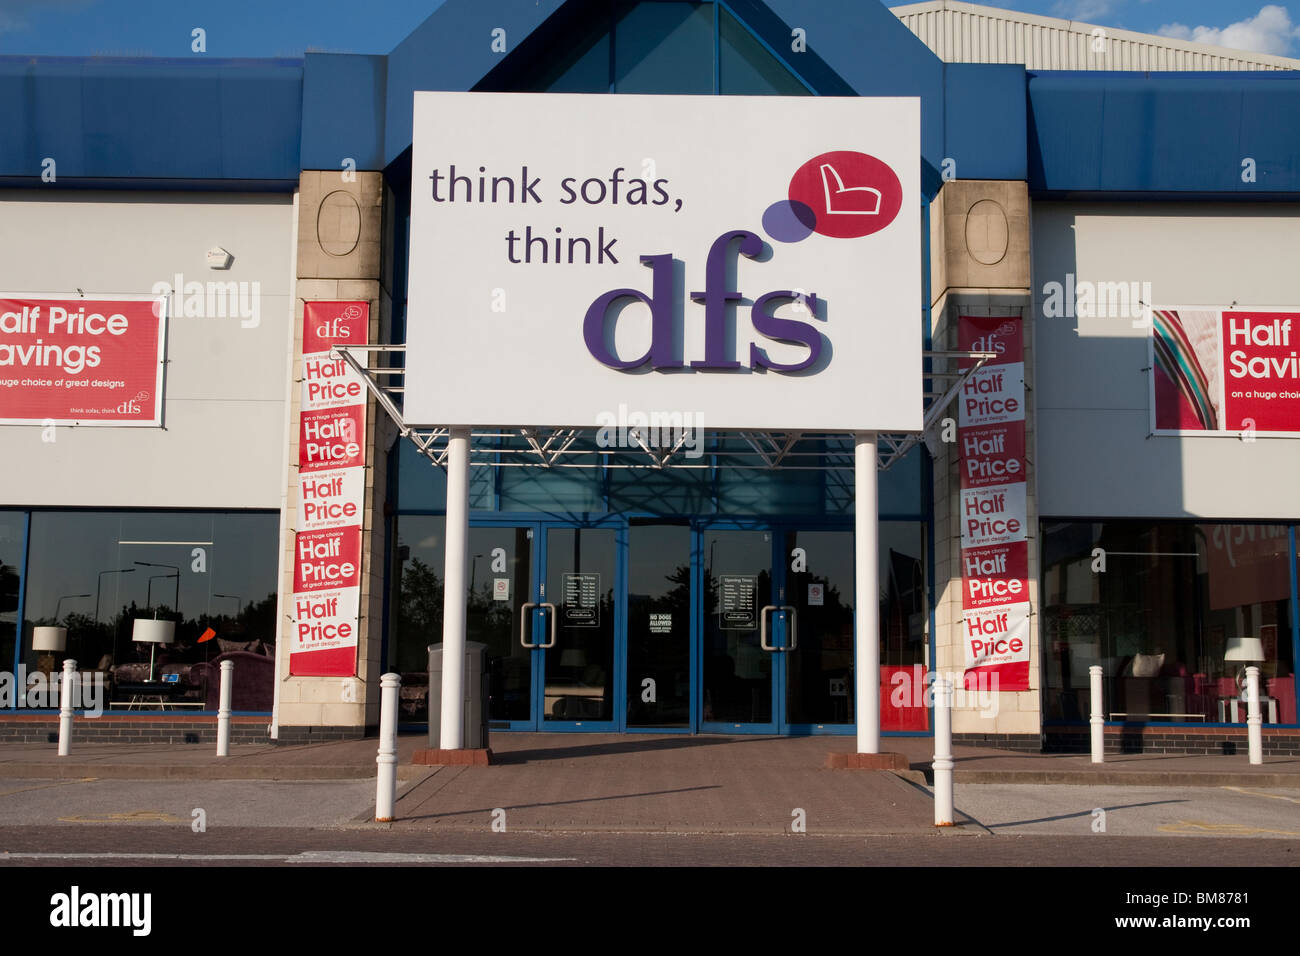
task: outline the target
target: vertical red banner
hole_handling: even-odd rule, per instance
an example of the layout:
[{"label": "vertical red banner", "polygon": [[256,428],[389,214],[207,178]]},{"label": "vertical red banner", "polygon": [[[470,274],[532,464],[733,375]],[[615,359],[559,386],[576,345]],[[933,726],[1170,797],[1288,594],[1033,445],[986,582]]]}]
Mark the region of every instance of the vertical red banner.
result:
[{"label": "vertical red banner", "polygon": [[364,509],[366,385],[342,358],[330,355],[333,347],[368,344],[369,311],[367,302],[307,302],[304,307],[302,388],[298,429],[298,514],[294,553],[293,635],[290,642],[290,674],[298,676],[353,676],[356,672],[360,604],[361,542]]},{"label": "vertical red banner", "polygon": [[1002,691],[1029,690],[1030,611],[1028,577],[1023,326],[1019,317],[961,317],[959,321],[959,349],[998,353],[965,383],[959,397],[958,440],[959,445],[963,634],[966,687]]}]

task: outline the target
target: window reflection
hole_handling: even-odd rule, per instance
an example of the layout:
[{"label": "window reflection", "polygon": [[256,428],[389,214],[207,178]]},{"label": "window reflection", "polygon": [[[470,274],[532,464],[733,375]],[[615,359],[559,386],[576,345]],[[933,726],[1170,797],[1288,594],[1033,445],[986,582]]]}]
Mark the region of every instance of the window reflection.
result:
[{"label": "window reflection", "polygon": [[[275,514],[35,512],[31,517],[28,575],[25,587],[22,663],[32,669],[53,663],[32,649],[32,628],[53,625],[68,628],[65,656],[77,659],[81,671],[99,673],[108,684],[110,707],[216,709],[220,661],[228,659],[235,663],[233,709],[269,713],[273,700],[279,518]],[[136,641],[135,621],[150,619],[176,623],[171,643],[152,645]]]},{"label": "window reflection", "polygon": [[1288,528],[1283,525],[1110,521],[1102,523],[1065,522],[1044,524],[1043,635],[1046,676],[1045,719],[1080,721],[1088,719],[1089,668],[1097,664],[1103,668],[1106,717],[1116,721],[1227,722],[1244,718],[1244,708],[1232,706],[1240,697],[1240,677],[1247,663],[1260,666],[1265,722],[1294,723],[1296,716],[1293,656],[1290,635],[1291,596]]}]

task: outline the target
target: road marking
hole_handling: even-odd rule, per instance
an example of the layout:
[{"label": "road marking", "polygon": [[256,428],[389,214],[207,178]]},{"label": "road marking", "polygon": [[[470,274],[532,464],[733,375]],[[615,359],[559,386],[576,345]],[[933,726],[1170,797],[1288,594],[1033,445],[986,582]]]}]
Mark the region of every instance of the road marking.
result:
[{"label": "road marking", "polygon": [[1158,832],[1187,834],[1202,833],[1210,834],[1244,836],[1265,834],[1296,837],[1300,837],[1300,832],[1251,827],[1243,824],[1227,823],[1217,824],[1199,821],[1181,821],[1157,827]]},{"label": "road marking", "polygon": [[82,783],[94,782],[98,778],[90,777],[76,779],[60,780],[42,784],[17,788],[12,790],[0,791],[0,797],[12,795],[63,786],[67,786]]},{"label": "road marking", "polygon": [[187,823],[191,822],[159,810],[135,810],[122,813],[117,812],[84,816],[78,816],[58,817],[59,822],[82,823]]},{"label": "road marking", "polygon": [[428,863],[528,863],[576,862],[576,858],[543,858],[472,854],[389,853],[369,851],[305,851],[288,858],[288,862],[300,863],[348,863],[361,864],[394,863],[406,865]]},{"label": "road marking", "polygon": [[1227,786],[1223,789],[1243,794],[1281,800],[1293,803],[1300,804],[1300,799],[1278,794],[1273,794],[1247,788],[1234,786]]},{"label": "road marking", "polygon": [[548,858],[471,854],[393,853],[339,850],[335,851],[306,851],[295,853],[273,854],[124,853],[102,853],[0,852],[0,862],[11,860],[135,860],[164,862],[175,861],[283,861],[289,863],[324,864],[329,863],[354,864],[460,864],[483,863],[487,864],[576,862],[578,858]]}]

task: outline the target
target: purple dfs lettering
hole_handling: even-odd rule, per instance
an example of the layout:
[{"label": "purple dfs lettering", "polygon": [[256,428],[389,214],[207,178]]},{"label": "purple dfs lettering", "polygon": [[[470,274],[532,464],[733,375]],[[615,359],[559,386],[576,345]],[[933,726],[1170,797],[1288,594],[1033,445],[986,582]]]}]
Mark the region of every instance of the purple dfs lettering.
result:
[{"label": "purple dfs lettering", "polygon": [[[640,256],[640,262],[651,269],[651,294],[631,288],[614,289],[599,296],[587,310],[583,325],[584,340],[590,354],[607,367],[619,370],[634,370],[649,363],[653,370],[680,369],[686,366],[674,350],[674,264],[672,254]],[[705,290],[689,294],[692,301],[704,304],[705,322],[704,359],[690,362],[690,368],[700,370],[728,370],[742,367],[727,343],[727,305],[744,297],[741,291],[730,289],[727,278],[731,259],[738,254],[754,260],[763,253],[764,241],[753,232],[738,229],[725,232],[713,241],[706,257]],[[790,290],[775,290],[756,297],[749,311],[754,330],[770,341],[806,347],[808,353],[800,362],[778,363],[759,344],[750,344],[748,367],[792,374],[813,366],[821,356],[825,341],[818,329],[806,322],[776,317],[774,311],[785,302],[800,301],[812,317],[817,315],[820,303],[815,293],[804,294]],[[623,360],[613,351],[611,331],[623,308],[632,300],[643,302],[651,312],[651,344],[643,356]]]},{"label": "purple dfs lettering", "polygon": [[[881,232],[894,222],[901,210],[903,191],[898,177],[889,165],[867,153],[841,150],[819,154],[801,165],[792,176],[785,198],[767,207],[762,217],[763,228],[773,240],[785,244],[800,242],[814,235],[831,240],[860,239]],[[640,262],[652,270],[652,292],[623,288],[604,293],[591,304],[584,317],[583,334],[588,351],[605,366],[619,370],[633,370],[649,364],[653,370],[681,369],[686,366],[674,350],[674,260],[671,254],[640,256]],[[729,305],[743,297],[741,292],[729,288],[728,275],[734,249],[749,259],[757,259],[764,251],[764,241],[753,232],[737,228],[715,238],[707,254],[704,292],[691,292],[690,299],[705,306],[705,358],[689,363],[693,370],[734,370],[743,367],[728,347],[727,320]],[[756,297],[749,311],[753,329],[768,341],[807,348],[807,354],[800,362],[775,362],[759,344],[750,344],[748,367],[784,373],[800,372],[815,366],[830,343],[817,328],[807,322],[775,316],[775,310],[785,302],[798,301],[815,320],[822,305],[816,294],[777,289]],[[651,312],[651,344],[642,356],[622,360],[613,349],[612,329],[623,309],[632,300],[643,302]]]}]

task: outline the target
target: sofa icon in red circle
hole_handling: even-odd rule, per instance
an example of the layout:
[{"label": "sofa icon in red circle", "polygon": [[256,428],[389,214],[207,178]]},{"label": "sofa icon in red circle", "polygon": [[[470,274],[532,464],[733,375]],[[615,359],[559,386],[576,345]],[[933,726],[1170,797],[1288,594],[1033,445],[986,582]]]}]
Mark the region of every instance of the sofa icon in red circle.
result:
[{"label": "sofa icon in red circle", "polygon": [[823,182],[826,210],[829,215],[877,216],[880,212],[882,195],[879,189],[869,186],[845,186],[842,178],[831,163],[823,163],[820,168]]},{"label": "sofa icon in red circle", "polygon": [[812,232],[830,238],[860,238],[882,231],[894,222],[902,208],[903,190],[899,177],[887,163],[866,153],[848,150],[837,150],[821,154],[806,161],[796,170],[789,183],[788,196],[790,208],[802,211]]}]

